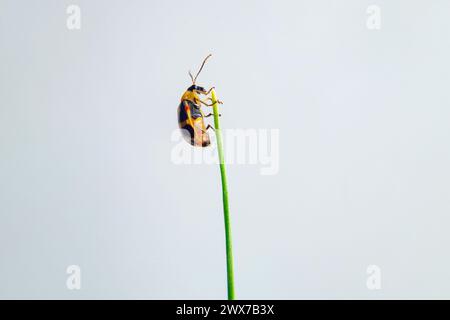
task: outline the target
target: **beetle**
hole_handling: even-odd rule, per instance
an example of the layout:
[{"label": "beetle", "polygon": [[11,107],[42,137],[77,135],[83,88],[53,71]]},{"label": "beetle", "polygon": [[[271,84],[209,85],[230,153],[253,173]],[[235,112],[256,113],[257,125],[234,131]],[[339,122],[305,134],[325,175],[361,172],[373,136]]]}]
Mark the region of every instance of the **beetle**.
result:
[{"label": "beetle", "polygon": [[[204,119],[213,115],[212,112],[205,116],[201,109],[201,105],[209,106],[213,106],[215,102],[213,101],[211,97],[206,99],[212,102],[209,104],[201,99],[200,100],[200,95],[208,96],[214,88],[213,87],[206,91],[204,87],[196,85],[196,81],[198,76],[201,72],[206,62],[211,57],[211,53],[204,59],[200,68],[195,77],[194,78],[189,70],[189,75],[192,81],[192,83],[183,94],[177,111],[178,115],[178,121],[179,127],[185,140],[194,146],[203,147],[209,146],[211,142],[210,137],[207,131],[209,129],[215,129],[210,125],[205,126],[205,122]],[[221,100],[216,103],[222,104]]]}]

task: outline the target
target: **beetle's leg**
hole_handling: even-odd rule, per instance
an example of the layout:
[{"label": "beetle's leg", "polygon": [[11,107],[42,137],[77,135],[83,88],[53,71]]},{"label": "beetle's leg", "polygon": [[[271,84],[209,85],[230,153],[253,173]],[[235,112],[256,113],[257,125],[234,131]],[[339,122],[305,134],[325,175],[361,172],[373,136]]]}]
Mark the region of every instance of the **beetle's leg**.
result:
[{"label": "beetle's leg", "polygon": [[[208,113],[210,114],[203,116],[206,118],[214,115],[212,114],[214,113]],[[222,114],[219,114],[219,118],[221,115]]]},{"label": "beetle's leg", "polygon": [[215,87],[211,87],[207,92],[205,95],[211,94],[210,93],[214,88],[215,90]]},{"label": "beetle's leg", "polygon": [[[209,104],[201,100],[199,100],[200,102],[201,103],[205,105],[206,106],[213,106],[215,102],[212,101],[212,99],[210,100],[214,103]],[[219,104],[223,104],[223,102],[218,100],[216,102]]]},{"label": "beetle's leg", "polygon": [[214,103],[209,104],[201,100],[199,100],[200,103],[206,106],[210,106],[209,107],[214,105]]},{"label": "beetle's leg", "polygon": [[204,131],[202,128],[202,132],[205,133],[206,133],[208,129],[212,129],[215,133],[215,128],[208,124],[206,128],[205,129]]},{"label": "beetle's leg", "polygon": [[[211,101],[214,105],[213,99],[210,97],[208,97],[207,100]],[[223,104],[223,102],[219,100],[217,100],[218,105],[219,104]]]}]

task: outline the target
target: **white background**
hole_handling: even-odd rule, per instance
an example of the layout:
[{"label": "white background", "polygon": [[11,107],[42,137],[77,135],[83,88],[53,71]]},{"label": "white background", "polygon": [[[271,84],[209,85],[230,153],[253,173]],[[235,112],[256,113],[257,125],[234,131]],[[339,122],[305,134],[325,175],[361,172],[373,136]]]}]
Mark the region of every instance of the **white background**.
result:
[{"label": "white background", "polygon": [[[449,1],[200,1],[0,1],[0,298],[77,298],[226,299],[225,251],[219,170],[215,165],[174,165],[171,160],[171,133],[177,128],[176,111],[182,92],[190,85],[187,69],[195,70],[208,52],[214,53],[198,82],[206,87],[215,85],[222,105],[222,127],[232,129],[280,129],[280,172],[273,176],[261,176],[257,165],[228,166],[235,261],[236,297],[246,299],[361,298],[448,298],[450,294],[449,226],[450,192],[450,90]],[[82,272],[82,290],[66,289],[67,265],[80,265]],[[66,9],[71,3],[81,7],[81,30],[66,29]],[[382,272],[382,290],[367,290],[367,266],[377,264]],[[373,3],[381,8],[381,30],[368,30],[366,8]]]}]

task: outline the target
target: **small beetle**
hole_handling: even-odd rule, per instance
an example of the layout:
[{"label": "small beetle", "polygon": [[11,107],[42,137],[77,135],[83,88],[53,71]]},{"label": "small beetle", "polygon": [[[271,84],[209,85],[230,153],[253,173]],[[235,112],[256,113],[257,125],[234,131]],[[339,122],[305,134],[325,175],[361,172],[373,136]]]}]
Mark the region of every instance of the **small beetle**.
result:
[{"label": "small beetle", "polygon": [[[203,87],[195,85],[198,76],[202,70],[207,60],[211,55],[210,53],[204,60],[200,68],[195,77],[194,78],[189,70],[189,75],[192,81],[192,85],[185,91],[181,98],[181,102],[178,108],[178,123],[184,138],[193,146],[205,147],[210,145],[210,138],[207,129],[215,129],[210,125],[205,126],[204,118],[214,115],[211,113],[205,116],[201,109],[201,104],[208,106],[212,106],[214,103],[211,98],[206,99],[211,101],[211,104],[206,103],[205,101],[201,100],[199,95],[202,94],[206,96],[210,94],[214,87],[210,88],[207,92]],[[216,103],[222,104],[221,100]]]}]

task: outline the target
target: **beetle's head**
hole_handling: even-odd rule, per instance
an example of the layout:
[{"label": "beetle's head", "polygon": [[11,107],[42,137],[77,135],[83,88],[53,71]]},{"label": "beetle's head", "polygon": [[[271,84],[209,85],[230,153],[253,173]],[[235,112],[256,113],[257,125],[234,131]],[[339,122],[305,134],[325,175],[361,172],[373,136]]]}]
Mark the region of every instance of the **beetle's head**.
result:
[{"label": "beetle's head", "polygon": [[191,85],[187,90],[187,91],[191,91],[192,93],[192,91],[198,94],[205,94],[207,93],[205,89],[203,87],[195,85]]}]

